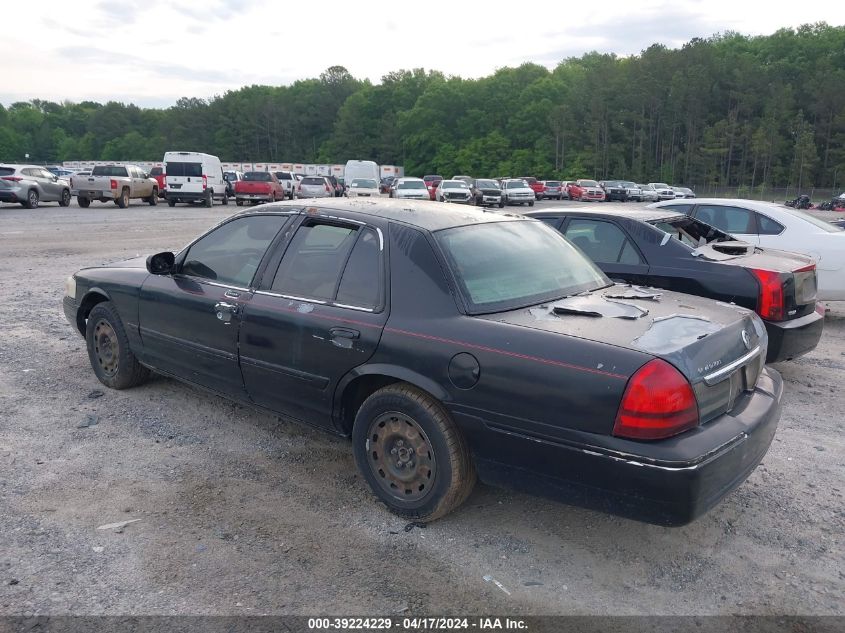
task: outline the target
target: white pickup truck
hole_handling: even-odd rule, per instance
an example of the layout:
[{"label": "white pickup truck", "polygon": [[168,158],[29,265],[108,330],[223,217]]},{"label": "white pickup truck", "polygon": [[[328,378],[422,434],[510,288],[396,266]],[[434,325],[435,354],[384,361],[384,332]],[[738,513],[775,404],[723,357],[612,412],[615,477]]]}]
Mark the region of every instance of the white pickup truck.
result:
[{"label": "white pickup truck", "polygon": [[105,203],[111,201],[121,208],[126,208],[129,204],[130,199],[140,198],[152,206],[156,206],[158,199],[158,182],[138,166],[130,165],[104,165],[93,167],[89,176],[74,179],[74,190],[80,207],[87,208],[92,200],[98,200]]}]

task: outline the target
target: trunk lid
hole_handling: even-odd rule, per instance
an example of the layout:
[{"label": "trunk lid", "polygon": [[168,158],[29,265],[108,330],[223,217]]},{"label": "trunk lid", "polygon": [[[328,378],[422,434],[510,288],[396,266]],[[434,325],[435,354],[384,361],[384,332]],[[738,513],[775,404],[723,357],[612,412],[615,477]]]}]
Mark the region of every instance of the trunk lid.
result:
[{"label": "trunk lid", "polygon": [[235,190],[236,194],[262,194],[262,195],[271,193],[271,183],[263,181],[250,181],[240,180],[235,183]]},{"label": "trunk lid", "polygon": [[696,394],[702,423],[732,409],[743,392],[753,391],[765,360],[768,342],[766,331],[760,318],[752,311],[741,307],[694,296],[657,289],[618,284],[610,287],[531,307],[480,317],[523,327],[594,340],[647,353],[671,363],[690,381]]}]

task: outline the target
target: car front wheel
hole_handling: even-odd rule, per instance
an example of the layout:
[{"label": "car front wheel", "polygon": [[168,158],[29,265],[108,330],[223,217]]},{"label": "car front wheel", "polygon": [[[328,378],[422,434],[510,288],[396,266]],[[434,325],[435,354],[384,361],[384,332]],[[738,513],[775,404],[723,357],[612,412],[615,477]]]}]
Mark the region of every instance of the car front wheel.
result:
[{"label": "car front wheel", "polygon": [[467,444],[457,427],[441,404],[426,393],[406,383],[397,383],[378,390],[365,400],[357,413],[353,430],[353,450],[358,467],[377,497],[394,513],[404,518],[424,522],[442,517],[460,505],[469,495],[475,483],[476,475]]},{"label": "car front wheel", "polygon": [[130,348],[128,338],[121,320],[113,304],[107,301],[96,305],[89,314],[86,327],[86,340],[90,363],[98,379],[105,385],[114,389],[125,389],[142,383],[148,379],[150,372],[140,364]]}]

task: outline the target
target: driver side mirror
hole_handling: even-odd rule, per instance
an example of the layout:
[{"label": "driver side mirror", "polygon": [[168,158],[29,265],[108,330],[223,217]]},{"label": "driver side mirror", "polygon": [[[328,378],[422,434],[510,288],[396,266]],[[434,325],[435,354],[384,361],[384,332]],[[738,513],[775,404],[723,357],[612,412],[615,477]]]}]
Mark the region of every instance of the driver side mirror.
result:
[{"label": "driver side mirror", "polygon": [[171,252],[161,252],[148,257],[146,261],[146,268],[150,274],[159,275],[163,275],[170,274],[173,270],[175,262],[175,255]]}]

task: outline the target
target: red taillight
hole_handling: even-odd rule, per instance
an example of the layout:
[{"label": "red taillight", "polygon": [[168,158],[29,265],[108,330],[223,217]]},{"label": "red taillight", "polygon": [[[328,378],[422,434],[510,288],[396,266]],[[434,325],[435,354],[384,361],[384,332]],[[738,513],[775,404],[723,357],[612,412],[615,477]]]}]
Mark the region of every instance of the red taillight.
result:
[{"label": "red taillight", "polygon": [[20,182],[22,179],[22,177],[13,176],[10,176],[6,177],[2,177],[3,180],[15,182]]},{"label": "red taillight", "polygon": [[755,269],[751,269],[752,273],[758,281],[760,287],[757,313],[764,319],[775,321],[784,320],[784,302],[783,281],[780,273],[766,270]]},{"label": "red taillight", "polygon": [[111,179],[110,182],[110,188],[114,190],[116,190],[118,186],[117,183],[117,181],[113,179]]},{"label": "red taillight", "polygon": [[684,376],[672,365],[660,359],[654,359],[643,366],[629,379],[617,415],[613,431],[613,435],[635,439],[660,439],[675,435],[698,425],[699,417],[697,402],[691,386]]},{"label": "red taillight", "polygon": [[202,184],[203,190],[206,190],[207,188],[207,177],[206,175],[202,175]]}]

